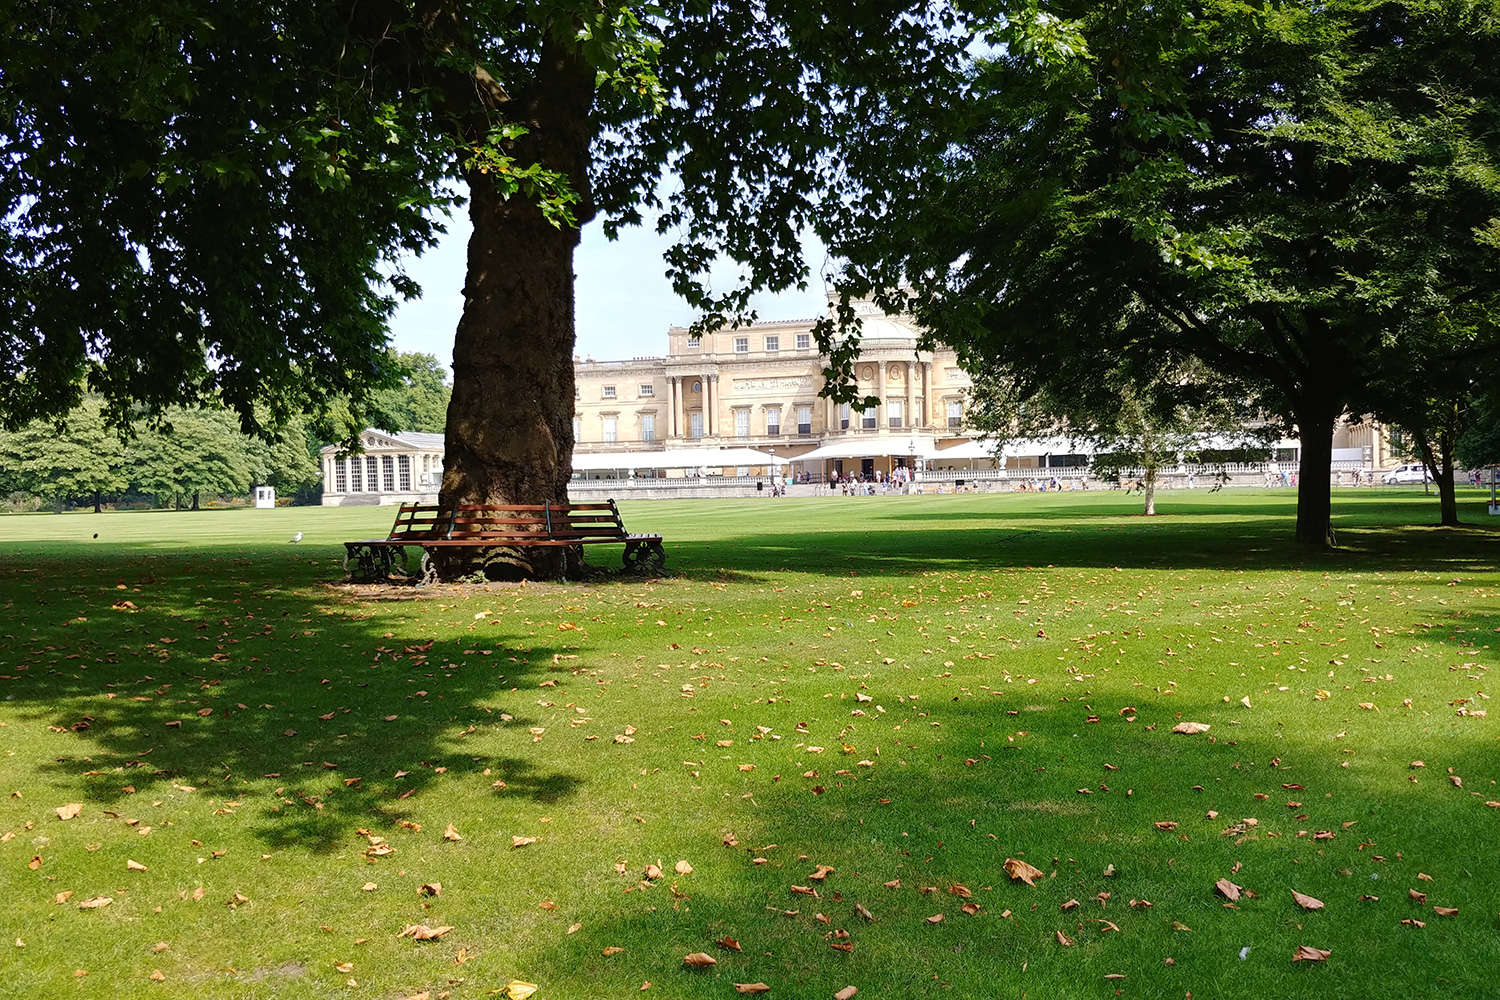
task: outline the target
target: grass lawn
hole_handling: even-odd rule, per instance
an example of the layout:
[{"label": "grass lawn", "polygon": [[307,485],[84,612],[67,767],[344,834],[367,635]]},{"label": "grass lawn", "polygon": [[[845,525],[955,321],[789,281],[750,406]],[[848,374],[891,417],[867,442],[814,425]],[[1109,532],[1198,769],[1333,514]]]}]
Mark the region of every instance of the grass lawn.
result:
[{"label": "grass lawn", "polygon": [[[1500,617],[1500,543],[1477,493],[1461,495],[1469,530],[1435,530],[1436,500],[1408,490],[1335,491],[1341,551],[1307,557],[1293,551],[1291,491],[1165,493],[1159,519],[1133,517],[1139,500],[1114,493],[663,502],[626,505],[631,530],[664,532],[672,578],[414,589],[340,587],[342,540],[384,534],[391,508],[0,516],[0,981],[13,997],[489,997],[522,980],[544,998],[737,996],[735,984],[767,984],[771,996],[826,998],[852,984],[863,997],[1107,998],[1472,997],[1495,995],[1500,956],[1500,721],[1486,718]],[[1035,866],[1034,886],[1008,877],[1007,861]],[[1291,961],[1300,945],[1329,951],[1326,962]],[[401,933],[413,925],[446,931],[426,941]],[[615,565],[617,549],[594,547],[593,562]],[[718,964],[694,969],[683,958],[702,951]]]}]

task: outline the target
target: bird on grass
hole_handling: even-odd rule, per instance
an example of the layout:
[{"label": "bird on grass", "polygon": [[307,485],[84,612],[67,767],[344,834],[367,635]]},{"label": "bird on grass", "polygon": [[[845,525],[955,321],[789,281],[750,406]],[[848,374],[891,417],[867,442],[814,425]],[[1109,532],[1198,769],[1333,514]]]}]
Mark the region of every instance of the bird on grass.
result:
[{"label": "bird on grass", "polygon": [[300,542],[304,538],[303,533],[299,531],[290,539],[290,543],[296,543]]}]

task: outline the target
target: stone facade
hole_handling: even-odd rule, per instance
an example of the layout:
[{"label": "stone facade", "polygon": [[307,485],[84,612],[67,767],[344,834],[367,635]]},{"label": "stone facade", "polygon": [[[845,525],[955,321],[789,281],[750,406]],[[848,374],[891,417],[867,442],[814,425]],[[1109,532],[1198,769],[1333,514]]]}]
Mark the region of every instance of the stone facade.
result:
[{"label": "stone facade", "polygon": [[[813,336],[814,319],[767,322],[693,337],[685,327],[670,328],[666,356],[607,362],[585,359],[576,363],[575,454],[620,453],[625,467],[630,452],[671,450],[675,447],[747,447],[791,459],[790,475],[884,471],[909,462],[906,452],[914,440],[925,449],[966,441],[962,428],[963,399],[970,383],[951,350],[918,351],[918,331],[904,318],[890,317],[867,307],[856,375],[860,394],[879,398],[879,406],[864,412],[821,398],[823,362]],[[801,464],[796,458],[820,447],[839,442],[860,442],[867,446],[862,455]],[[681,470],[667,470],[667,476],[683,475]]]}]

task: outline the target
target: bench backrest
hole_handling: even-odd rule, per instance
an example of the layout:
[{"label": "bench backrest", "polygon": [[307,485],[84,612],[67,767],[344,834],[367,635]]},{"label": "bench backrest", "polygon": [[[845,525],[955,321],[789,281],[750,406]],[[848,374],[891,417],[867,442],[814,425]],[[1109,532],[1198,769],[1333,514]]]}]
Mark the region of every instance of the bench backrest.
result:
[{"label": "bench backrest", "polygon": [[452,526],[452,510],[433,504],[402,504],[388,537],[392,541],[446,538]]},{"label": "bench backrest", "polygon": [[462,504],[444,511],[447,518],[445,533],[428,536],[450,540],[503,542],[510,539],[531,538],[540,535],[559,541],[594,538],[625,539],[626,533],[613,500],[601,503],[508,505]]}]

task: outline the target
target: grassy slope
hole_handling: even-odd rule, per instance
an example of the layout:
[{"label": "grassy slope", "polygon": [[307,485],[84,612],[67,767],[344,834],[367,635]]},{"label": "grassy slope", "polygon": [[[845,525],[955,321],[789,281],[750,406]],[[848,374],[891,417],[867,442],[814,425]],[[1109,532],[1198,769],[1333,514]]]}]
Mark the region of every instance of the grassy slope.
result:
[{"label": "grassy slope", "polygon": [[[1404,527],[1435,513],[1409,493],[1343,491],[1335,499],[1344,552],[1304,559],[1290,549],[1291,497],[1276,491],[1164,496],[1165,517],[1145,522],[1119,494],[653,503],[626,507],[626,524],[667,534],[673,579],[375,594],[335,588],[340,540],[384,533],[391,511],[360,509],[5,517],[0,520],[0,791],[0,892],[4,892],[4,980],[18,995],[291,997],[485,995],[515,977],[542,984],[538,997],[665,996],[735,996],[731,982],[766,981],[778,996],[826,996],[851,983],[865,996],[1202,997],[1483,995],[1498,959],[1494,857],[1500,843],[1494,722],[1456,710],[1483,710],[1497,613],[1494,534]],[[1033,889],[1005,878],[1006,857],[1024,858],[1047,874]],[[1258,894],[1227,910],[1212,886],[1225,876]],[[406,924],[453,925],[439,942],[396,938]],[[1325,967],[1288,961],[1299,943],[1333,950]],[[1460,913],[1448,919],[1407,898],[1411,888]],[[716,969],[686,972],[682,956],[715,952]],[[396,853],[371,859],[363,831],[388,840]],[[967,886],[983,912],[966,917],[952,886]],[[1211,724],[1205,736],[1170,735],[1180,719]],[[1326,902],[1318,913],[1296,908],[1292,888]],[[829,948],[832,930],[849,930],[852,954]],[[822,886],[807,878],[817,863],[836,868]],[[71,801],[84,811],[65,823],[52,810]],[[93,895],[114,898],[103,910],[75,906]],[[743,942],[742,954],[714,948],[724,935]]]}]

